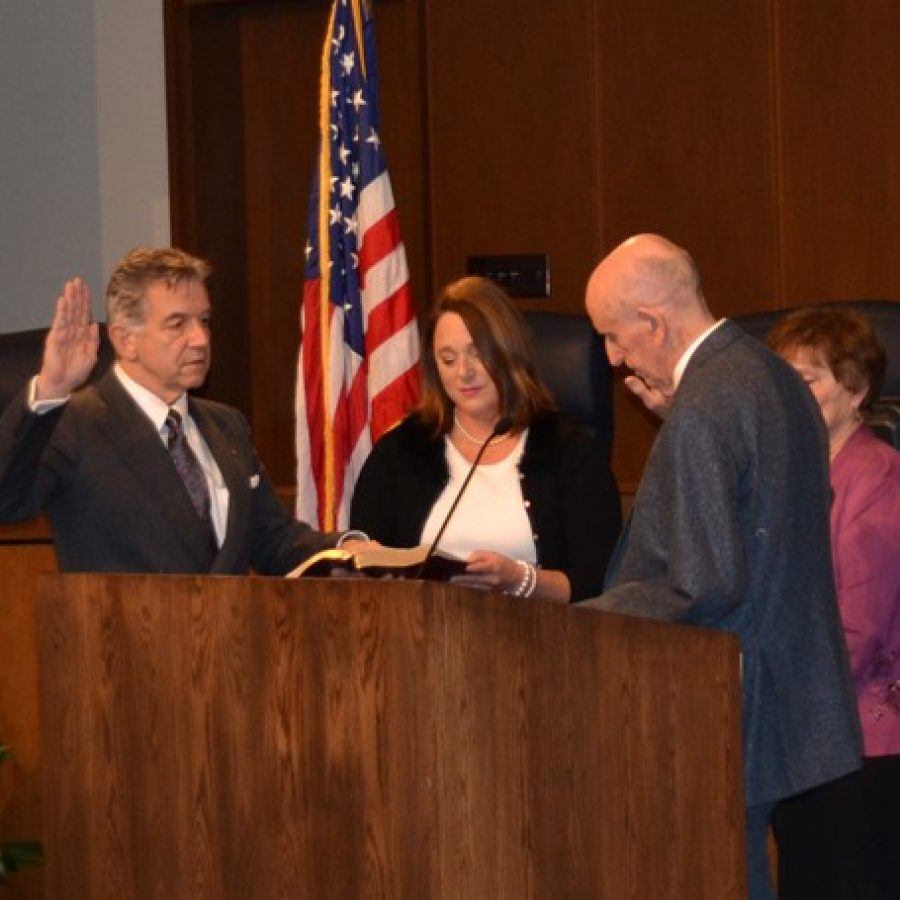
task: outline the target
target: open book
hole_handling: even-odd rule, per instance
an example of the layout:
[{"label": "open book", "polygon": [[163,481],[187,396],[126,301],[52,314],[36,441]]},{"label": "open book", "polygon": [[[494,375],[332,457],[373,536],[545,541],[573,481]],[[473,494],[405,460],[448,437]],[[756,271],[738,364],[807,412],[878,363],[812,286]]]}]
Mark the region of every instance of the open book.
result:
[{"label": "open book", "polygon": [[[354,551],[336,548],[321,551],[310,557],[285,576],[291,578],[304,576],[315,577],[326,577],[341,569],[374,577],[390,576],[404,578],[418,578],[436,581],[446,581],[455,575],[464,573],[466,568],[464,560],[438,550],[428,558],[428,546],[421,545],[412,548],[374,547]],[[421,571],[418,570],[427,557],[427,561]]]}]

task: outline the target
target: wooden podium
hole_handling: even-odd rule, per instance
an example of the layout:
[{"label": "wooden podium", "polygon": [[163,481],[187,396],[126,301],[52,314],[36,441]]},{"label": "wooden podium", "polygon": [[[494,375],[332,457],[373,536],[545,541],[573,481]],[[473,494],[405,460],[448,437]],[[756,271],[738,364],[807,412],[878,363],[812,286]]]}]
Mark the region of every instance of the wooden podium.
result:
[{"label": "wooden podium", "polygon": [[718,633],[413,581],[321,580],[170,576],[45,575],[40,578],[46,897],[190,900],[407,898],[411,900],[564,898],[724,900],[746,896],[738,646],[734,638]]}]

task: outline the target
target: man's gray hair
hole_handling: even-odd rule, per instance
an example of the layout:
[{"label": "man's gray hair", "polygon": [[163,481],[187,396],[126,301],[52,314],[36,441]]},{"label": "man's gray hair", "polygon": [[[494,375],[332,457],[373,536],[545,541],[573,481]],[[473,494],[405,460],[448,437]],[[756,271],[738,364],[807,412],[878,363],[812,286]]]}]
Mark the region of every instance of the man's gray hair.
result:
[{"label": "man's gray hair", "polygon": [[145,321],[145,289],[152,283],[161,281],[170,287],[184,281],[197,281],[204,284],[213,269],[207,261],[176,248],[155,248],[137,247],[128,252],[111,275],[106,292],[106,312],[108,325],[120,323],[136,327]]}]

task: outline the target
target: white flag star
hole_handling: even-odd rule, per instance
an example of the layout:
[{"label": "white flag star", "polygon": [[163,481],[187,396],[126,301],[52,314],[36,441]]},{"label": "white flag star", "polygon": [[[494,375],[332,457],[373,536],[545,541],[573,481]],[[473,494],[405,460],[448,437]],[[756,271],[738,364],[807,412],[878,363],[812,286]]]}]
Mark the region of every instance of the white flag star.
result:
[{"label": "white flag star", "polygon": [[352,200],[355,188],[352,181],[348,175],[340,184],[340,193],[341,197],[346,197]]},{"label": "white flag star", "polygon": [[370,133],[366,140],[367,143],[373,144],[374,148],[377,150],[380,145],[380,139],[377,133],[374,129],[370,129]]},{"label": "white flag star", "polygon": [[353,94],[352,98],[348,98],[347,102],[353,105],[357,113],[358,113],[361,106],[368,105],[363,97],[361,89],[357,89]]},{"label": "white flag star", "polygon": [[354,51],[349,53],[345,53],[341,58],[341,67],[343,68],[346,75],[351,74],[355,66],[355,55]]},{"label": "white flag star", "polygon": [[332,43],[334,47],[334,52],[335,54],[339,51],[341,43],[343,42],[345,35],[345,27],[341,24],[338,29],[338,33],[336,38],[332,38]]}]

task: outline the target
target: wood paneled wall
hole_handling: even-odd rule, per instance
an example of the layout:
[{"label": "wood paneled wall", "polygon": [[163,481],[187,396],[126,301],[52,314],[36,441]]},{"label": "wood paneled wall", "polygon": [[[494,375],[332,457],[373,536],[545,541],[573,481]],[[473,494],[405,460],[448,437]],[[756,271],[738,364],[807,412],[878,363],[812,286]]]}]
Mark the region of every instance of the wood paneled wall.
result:
[{"label": "wood paneled wall", "polygon": [[782,296],[792,303],[859,297],[900,298],[900,92],[900,5],[890,0],[827,0],[810,10],[786,0],[779,5],[780,52],[777,83],[780,136],[777,157],[782,171],[779,195]]},{"label": "wood paneled wall", "polygon": [[[464,272],[467,255],[545,251],[551,255],[553,297],[524,304],[580,314],[586,277],[602,255],[632,232],[659,230],[690,249],[699,263],[712,308],[725,315],[824,299],[900,296],[900,255],[892,251],[900,213],[900,7],[892,0],[826,0],[815,7],[785,0],[687,0],[665,5],[652,0],[453,0],[386,0],[376,3],[384,138],[421,312],[442,284]],[[219,269],[215,289],[217,361],[209,393],[247,409],[262,453],[279,485],[294,480],[292,406],[306,205],[316,136],[315,111],[319,53],[328,7],[326,0],[232,1],[166,0],[175,240],[212,257]],[[625,490],[634,489],[656,426],[625,392],[618,392],[615,468]]]}]

